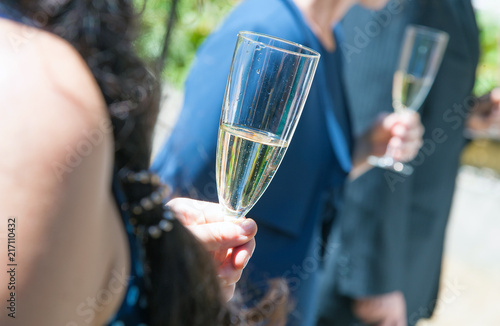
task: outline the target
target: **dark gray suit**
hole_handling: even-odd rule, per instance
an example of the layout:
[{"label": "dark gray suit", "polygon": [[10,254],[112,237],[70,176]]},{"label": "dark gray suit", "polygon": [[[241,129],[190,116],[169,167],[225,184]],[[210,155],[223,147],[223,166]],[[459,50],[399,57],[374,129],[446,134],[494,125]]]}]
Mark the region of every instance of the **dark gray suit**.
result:
[{"label": "dark gray suit", "polygon": [[416,168],[413,176],[405,177],[377,168],[346,185],[345,198],[336,220],[331,238],[337,248],[326,262],[318,325],[360,325],[350,315],[350,298],[369,296],[400,290],[405,294],[409,325],[414,325],[418,319],[429,317],[432,313],[436,300],[440,275],[444,234],[450,209],[460,154],[464,143],[462,135],[465,115],[468,108],[466,101],[472,89],[478,57],[478,37],[474,14],[469,0],[404,0],[397,2],[393,1],[379,14],[355,7],[344,20],[346,43],[341,47],[346,57],[345,79],[355,133],[362,134],[381,111],[391,111],[392,75],[396,67],[405,26],[411,22],[444,30],[450,34],[449,45],[435,82],[420,112],[426,129],[424,146],[412,164]]}]

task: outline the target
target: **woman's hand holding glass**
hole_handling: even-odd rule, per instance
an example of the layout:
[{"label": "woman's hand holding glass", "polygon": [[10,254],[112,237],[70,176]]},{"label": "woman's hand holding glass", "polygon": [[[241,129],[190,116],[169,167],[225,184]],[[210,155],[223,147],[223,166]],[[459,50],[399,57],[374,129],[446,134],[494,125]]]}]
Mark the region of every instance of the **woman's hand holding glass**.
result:
[{"label": "woman's hand holding glass", "polygon": [[313,79],[319,58],[319,54],[298,44],[261,34],[249,32],[239,32],[229,75],[220,122],[217,156],[217,185],[220,204],[211,203],[182,198],[174,199],[167,204],[176,214],[177,218],[202,242],[207,250],[213,254],[224,294],[229,301],[232,296],[243,269],[254,252],[257,227],[255,221],[243,217],[252,207],[264,192],[281,162],[299,119]]},{"label": "woman's hand holding glass", "polygon": [[206,249],[214,255],[214,259],[216,264],[223,292],[228,301],[234,294],[235,286],[239,279],[244,268],[252,255],[255,248],[255,236],[257,232],[257,224],[251,219],[245,218],[235,219],[226,215],[222,206],[218,204],[183,198],[172,199],[167,205],[176,213],[177,219],[191,231],[204,245]]}]

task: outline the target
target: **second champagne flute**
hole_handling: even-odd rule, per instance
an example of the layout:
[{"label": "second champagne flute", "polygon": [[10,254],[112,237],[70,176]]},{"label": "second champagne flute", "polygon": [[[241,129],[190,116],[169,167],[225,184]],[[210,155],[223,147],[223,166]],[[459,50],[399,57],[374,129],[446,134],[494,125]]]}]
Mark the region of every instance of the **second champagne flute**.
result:
[{"label": "second champagne flute", "polygon": [[252,32],[239,32],[227,84],[220,121],[217,151],[216,166],[218,197],[228,216],[240,217],[246,214],[255,204],[267,188],[282,161],[298,122],[312,83],[320,56],[317,52],[298,44],[274,37]]},{"label": "second champagne flute", "polygon": [[[394,75],[392,96],[393,100],[393,108],[397,113],[401,113],[407,110],[417,111],[423,103],[429,92],[441,63],[449,38],[448,34],[442,31],[416,25],[411,25],[406,28],[405,36],[401,51],[399,65]],[[411,166],[397,161],[388,153],[382,157],[370,156],[368,162],[374,166],[392,170],[400,173],[404,175],[412,175],[413,169]]]}]

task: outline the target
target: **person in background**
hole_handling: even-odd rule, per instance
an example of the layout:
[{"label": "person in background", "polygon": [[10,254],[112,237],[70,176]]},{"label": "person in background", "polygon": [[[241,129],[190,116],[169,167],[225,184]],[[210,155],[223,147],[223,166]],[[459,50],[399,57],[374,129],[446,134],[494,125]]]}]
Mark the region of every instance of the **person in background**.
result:
[{"label": "person in background", "polygon": [[[463,133],[470,107],[471,93],[474,83],[476,66],[478,62],[478,32],[470,0],[416,1],[392,0],[383,11],[375,13],[356,6],[343,20],[346,33],[346,52],[345,76],[347,95],[351,108],[354,134],[362,134],[369,126],[369,122],[381,113],[392,110],[392,78],[397,64],[405,26],[414,23],[442,30],[450,35],[449,44],[434,84],[425,102],[419,111],[425,128],[424,143],[419,153],[411,163],[415,170],[411,176],[406,177],[381,169],[374,169],[346,185],[344,201],[338,216],[331,241],[337,248],[326,261],[317,326],[338,325],[415,325],[420,319],[430,317],[435,307],[440,282],[443,242],[452,200],[460,155],[465,142]],[[365,96],[358,96],[360,88]]]},{"label": "person in background", "polygon": [[[1,260],[8,272],[1,272],[0,300],[3,306],[0,324],[7,326],[101,325],[124,326],[246,325],[244,311],[232,309],[226,302],[232,295],[235,285],[255,246],[256,223],[250,219],[225,221],[220,206],[187,199],[175,199],[167,209],[161,201],[169,192],[157,176],[148,171],[151,147],[151,134],[159,107],[160,83],[133,50],[136,16],[132,1],[80,0],[58,1],[21,1],[1,0],[0,5],[0,128],[1,132],[0,229],[2,247],[10,249]],[[228,249],[232,252],[217,262],[209,254],[226,253]]]},{"label": "person in background", "polygon": [[[351,168],[359,173],[367,167],[366,158],[370,154],[383,155],[388,149],[401,159],[411,159],[421,145],[422,128],[417,114],[389,115],[371,121],[371,128],[354,140],[352,133],[342,77],[342,29],[337,23],[357,0],[247,0],[238,5],[215,32],[211,34],[199,49],[185,85],[185,99],[180,116],[172,134],[154,160],[152,168],[174,189],[174,196],[187,196],[217,202],[215,174],[216,147],[220,115],[231,60],[238,32],[244,30],[262,33],[286,39],[317,50],[322,56],[304,109],[293,138],[282,163],[269,187],[249,214],[259,225],[258,246],[246,270],[245,281],[240,288],[242,301],[249,303],[265,289],[267,278],[287,278],[295,304],[288,325],[312,326],[318,289],[317,277],[325,248],[323,230],[325,204],[330,200],[339,200],[344,181]],[[375,9],[383,6],[387,0],[360,0],[361,5]],[[359,96],[363,96],[364,90],[360,90]]]},{"label": "person in background", "polygon": [[468,130],[474,133],[479,133],[487,135],[488,131],[496,132],[496,137],[500,136],[500,88],[495,88],[489,93],[477,99],[477,103],[472,110],[467,122]]}]

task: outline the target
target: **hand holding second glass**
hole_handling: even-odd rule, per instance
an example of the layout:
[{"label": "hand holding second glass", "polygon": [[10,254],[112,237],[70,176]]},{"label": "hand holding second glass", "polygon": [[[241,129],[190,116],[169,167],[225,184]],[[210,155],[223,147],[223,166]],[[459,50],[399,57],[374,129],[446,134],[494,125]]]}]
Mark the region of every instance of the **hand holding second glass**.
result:
[{"label": "hand holding second glass", "polygon": [[[420,108],[428,94],[436,76],[446,49],[449,37],[447,33],[437,30],[422,26],[411,25],[406,28],[405,37],[401,51],[399,64],[394,75],[392,96],[393,108],[397,114],[404,114],[408,115],[410,111],[416,111]],[[368,157],[368,163],[375,166],[391,170],[406,175],[411,175],[413,172],[413,167],[405,164],[398,160],[398,151],[393,148],[396,141],[392,141],[385,155],[381,156],[373,155]],[[403,115],[401,118],[405,119]]]},{"label": "hand holding second glass", "polygon": [[414,111],[408,110],[400,113],[382,114],[375,121],[370,129],[357,139],[357,143],[353,157],[353,168],[350,174],[350,178],[354,179],[373,167],[370,161],[370,157],[376,157],[378,160],[381,157],[394,161],[389,163],[398,163],[411,161],[418,153],[423,141],[424,128],[420,120],[420,115]]}]

